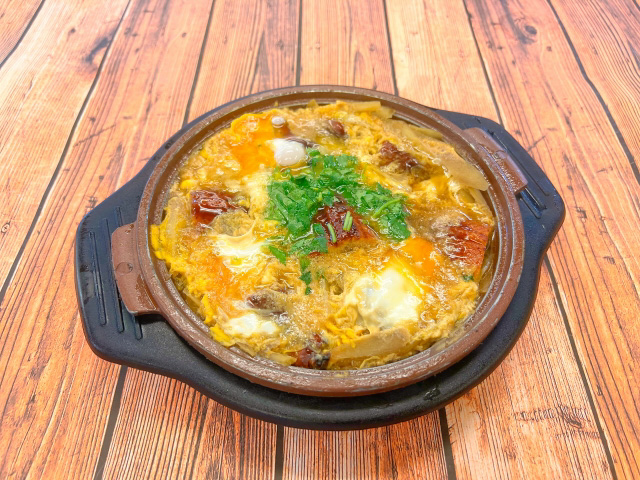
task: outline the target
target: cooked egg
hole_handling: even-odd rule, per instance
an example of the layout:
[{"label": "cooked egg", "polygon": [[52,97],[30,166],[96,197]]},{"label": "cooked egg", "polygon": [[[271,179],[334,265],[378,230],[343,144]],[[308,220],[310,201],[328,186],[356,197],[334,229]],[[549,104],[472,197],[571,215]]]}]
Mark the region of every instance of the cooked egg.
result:
[{"label": "cooked egg", "polygon": [[[480,274],[491,275],[491,268],[480,268],[495,220],[479,188],[485,188],[480,175],[439,136],[391,118],[391,110],[375,102],[316,104],[298,108],[277,107],[265,111],[243,114],[205,140],[185,160],[169,195],[162,224],[150,226],[151,247],[156,257],[165,263],[177,287],[209,328],[214,341],[287,365],[309,368],[354,369],[383,365],[418,353],[452,332],[457,323],[474,312],[480,295]],[[195,207],[211,212],[207,222],[197,218]],[[314,145],[309,153],[304,145]]]},{"label": "cooked egg", "polygon": [[359,278],[345,299],[345,306],[351,306],[356,308],[359,316],[371,333],[405,324],[417,323],[419,316],[419,306],[421,301],[417,294],[419,294],[419,289],[413,280],[404,272],[393,266],[389,266],[380,274],[366,275]]},{"label": "cooked egg", "polygon": [[280,327],[275,322],[261,318],[260,316],[254,313],[249,313],[229,320],[223,327],[226,334],[233,336],[237,336],[247,338],[258,335],[272,336],[276,334],[280,331]]},{"label": "cooked egg", "polygon": [[218,235],[212,235],[214,249],[216,254],[223,258],[225,266],[235,272],[245,272],[253,269],[257,267],[266,260],[267,256],[262,251],[262,242],[256,239],[251,230],[245,234],[240,236]]},{"label": "cooked egg", "polygon": [[274,155],[277,165],[285,167],[292,166],[301,163],[306,157],[306,152],[304,147],[301,143],[284,139],[275,139],[269,142],[274,151]]}]

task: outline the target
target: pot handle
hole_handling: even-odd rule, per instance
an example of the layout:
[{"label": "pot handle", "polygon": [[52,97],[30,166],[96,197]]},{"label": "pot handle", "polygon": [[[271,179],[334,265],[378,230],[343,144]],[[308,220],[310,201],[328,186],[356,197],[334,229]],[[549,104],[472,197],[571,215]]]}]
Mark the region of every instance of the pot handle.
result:
[{"label": "pot handle", "polygon": [[159,313],[159,309],[152,300],[141,273],[136,245],[136,223],[131,223],[118,228],[112,233],[111,242],[112,261],[115,275],[116,284],[123,302],[128,311],[134,315],[139,314]]},{"label": "pot handle", "polygon": [[488,132],[479,128],[475,127],[463,130],[474,143],[484,149],[493,159],[498,165],[503,175],[509,184],[514,194],[521,192],[527,186],[528,180],[522,172],[513,158]]}]

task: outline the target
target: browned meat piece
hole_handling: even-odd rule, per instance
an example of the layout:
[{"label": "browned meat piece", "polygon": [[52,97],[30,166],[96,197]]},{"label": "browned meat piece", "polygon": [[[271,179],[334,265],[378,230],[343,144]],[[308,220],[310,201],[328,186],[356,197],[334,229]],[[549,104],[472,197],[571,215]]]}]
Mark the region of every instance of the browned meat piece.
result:
[{"label": "browned meat piece", "polygon": [[476,221],[466,220],[458,225],[449,227],[447,247],[448,255],[452,258],[461,260],[465,264],[470,267],[473,272],[477,273],[482,264],[489,238],[490,228],[488,225]]},{"label": "browned meat piece", "polygon": [[328,129],[330,133],[337,137],[341,137],[341,138],[346,136],[346,132],[343,124],[337,120],[331,118],[328,122]]},{"label": "browned meat piece", "polygon": [[247,296],[246,303],[252,308],[259,310],[279,311],[283,310],[279,306],[274,295],[267,292],[262,291],[253,293]]},{"label": "browned meat piece", "polygon": [[[330,244],[336,245],[345,240],[363,238],[368,238],[373,236],[371,229],[362,222],[359,216],[355,213],[344,203],[340,202],[336,202],[331,206],[326,206],[319,210],[315,217],[315,221],[321,224],[325,231],[326,236]],[[353,220],[350,228],[346,232],[343,228],[348,211],[350,212]],[[335,235],[335,242],[332,237],[329,225],[332,227]]]},{"label": "browned meat piece", "polygon": [[296,352],[296,362],[292,365],[304,368],[321,369],[326,369],[330,358],[330,353],[318,353],[326,344],[326,342],[317,332],[310,341],[308,346]]},{"label": "browned meat piece", "polygon": [[202,190],[191,192],[191,208],[192,214],[197,221],[204,224],[208,224],[217,216],[230,210],[241,208],[234,205],[231,201],[232,197],[225,193]]},{"label": "browned meat piece", "polygon": [[393,162],[399,166],[401,170],[409,171],[414,167],[421,167],[421,165],[417,160],[417,159],[407,152],[399,150],[396,145],[388,141],[384,141],[379,151],[382,161],[381,165],[385,166]]}]

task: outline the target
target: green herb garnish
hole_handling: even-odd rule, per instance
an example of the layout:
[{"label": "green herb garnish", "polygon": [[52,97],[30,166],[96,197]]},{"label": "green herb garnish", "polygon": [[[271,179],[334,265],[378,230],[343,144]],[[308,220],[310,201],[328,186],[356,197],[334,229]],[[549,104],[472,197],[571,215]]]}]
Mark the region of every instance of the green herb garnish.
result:
[{"label": "green herb garnish", "polygon": [[349,210],[345,216],[343,226],[343,231],[347,232],[350,231],[353,223],[353,218],[350,211]]},{"label": "green herb garnish", "polygon": [[[354,210],[363,217],[363,221],[379,233],[395,241],[400,241],[410,237],[410,232],[406,223],[408,212],[405,206],[407,198],[403,195],[393,193],[378,183],[371,185],[364,182],[363,167],[356,157],[347,155],[324,155],[316,150],[309,150],[310,161],[308,166],[301,169],[294,176],[289,169],[282,170],[276,169],[268,186],[269,200],[266,213],[266,218],[278,221],[287,231],[285,242],[291,245],[290,252],[300,255],[307,255],[314,252],[327,253],[328,245],[324,230],[320,224],[312,224],[315,216],[320,209],[342,199]],[[349,231],[354,223],[350,211],[344,219],[343,230]],[[337,235],[332,225],[327,224],[331,242],[337,242]]]},{"label": "green herb garnish", "polygon": [[306,270],[299,278],[308,286],[309,286],[312,280],[312,276],[310,271]]},{"label": "green herb garnish", "polygon": [[335,231],[333,227],[330,223],[327,223],[327,227],[329,231],[330,235],[330,238],[332,243],[336,243],[337,241],[337,239]]},{"label": "green herb garnish", "polygon": [[280,249],[272,245],[268,246],[270,252],[283,264],[286,264],[287,253]]},{"label": "green herb garnish", "polygon": [[328,251],[328,244],[324,232],[324,230],[320,224],[315,223],[312,228],[312,231],[305,236],[297,240],[292,244],[291,251],[300,255],[307,255],[314,252],[327,253]]},{"label": "green herb garnish", "polygon": [[469,282],[474,280],[474,276],[470,274],[463,274],[463,280]]},{"label": "green herb garnish", "polygon": [[308,269],[308,268],[310,264],[310,258],[305,256],[306,257],[300,257],[299,262],[300,260],[300,271],[303,272]]}]

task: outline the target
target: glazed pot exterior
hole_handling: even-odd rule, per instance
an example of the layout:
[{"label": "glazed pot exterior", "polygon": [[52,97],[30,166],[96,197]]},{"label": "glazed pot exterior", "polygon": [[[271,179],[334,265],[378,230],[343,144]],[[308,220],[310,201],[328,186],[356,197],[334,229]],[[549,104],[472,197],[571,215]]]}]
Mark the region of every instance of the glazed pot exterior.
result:
[{"label": "glazed pot exterior", "polygon": [[[192,346],[207,358],[222,367],[253,382],[290,393],[320,396],[357,396],[387,391],[420,381],[443,370],[468,354],[486,337],[500,319],[513,297],[521,275],[524,256],[524,229],[516,196],[526,185],[526,180],[507,153],[485,131],[474,128],[463,131],[428,108],[396,96],[370,90],[337,86],[304,86],[275,90],[240,99],[216,109],[189,128],[166,152],[158,162],[146,186],[141,199],[136,222],[119,228],[112,235],[112,257],[117,284],[124,304],[132,314],[159,313]],[[322,104],[338,100],[351,101],[377,100],[395,110],[395,118],[439,131],[447,142],[453,145],[461,156],[480,169],[489,183],[486,198],[495,215],[498,252],[493,279],[473,314],[459,324],[449,336],[437,342],[425,351],[399,361],[381,366],[357,370],[313,370],[281,365],[261,357],[253,357],[236,347],[227,348],[213,340],[201,318],[189,308],[174,285],[164,262],[155,258],[149,244],[149,225],[160,223],[170,188],[181,166],[190,153],[216,132],[228,127],[231,121],[246,113],[263,111],[277,106],[294,108],[304,106],[313,99]]]}]

